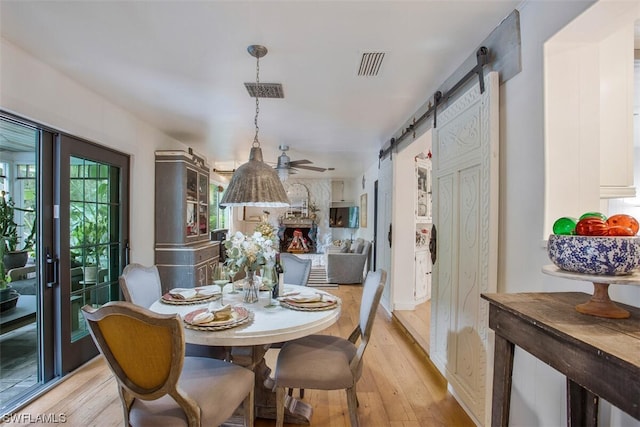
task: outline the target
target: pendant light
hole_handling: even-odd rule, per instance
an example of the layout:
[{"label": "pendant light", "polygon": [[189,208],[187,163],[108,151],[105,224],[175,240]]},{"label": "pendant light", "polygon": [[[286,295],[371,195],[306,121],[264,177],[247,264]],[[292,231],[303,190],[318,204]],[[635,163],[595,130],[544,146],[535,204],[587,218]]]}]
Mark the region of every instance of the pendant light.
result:
[{"label": "pendant light", "polygon": [[255,134],[248,162],[240,166],[234,173],[222,199],[219,205],[226,206],[289,207],[289,201],[283,186],[275,169],[263,162],[262,152],[258,138],[258,122],[260,89],[259,76],[259,59],[267,54],[267,48],[259,45],[252,45],[247,48],[249,54],[256,58],[256,91],[255,95],[256,109],[254,121],[255,127]]}]

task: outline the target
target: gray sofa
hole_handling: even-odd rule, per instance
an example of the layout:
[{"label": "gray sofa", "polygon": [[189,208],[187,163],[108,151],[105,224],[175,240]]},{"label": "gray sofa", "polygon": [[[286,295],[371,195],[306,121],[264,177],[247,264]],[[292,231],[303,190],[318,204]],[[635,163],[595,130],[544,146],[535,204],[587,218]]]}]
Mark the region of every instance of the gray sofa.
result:
[{"label": "gray sofa", "polygon": [[369,253],[371,248],[371,242],[358,238],[351,244],[342,248],[340,252],[331,252],[327,253],[326,267],[327,271],[327,279],[329,283],[346,284],[357,284],[362,283],[366,272],[365,268],[368,268]]}]

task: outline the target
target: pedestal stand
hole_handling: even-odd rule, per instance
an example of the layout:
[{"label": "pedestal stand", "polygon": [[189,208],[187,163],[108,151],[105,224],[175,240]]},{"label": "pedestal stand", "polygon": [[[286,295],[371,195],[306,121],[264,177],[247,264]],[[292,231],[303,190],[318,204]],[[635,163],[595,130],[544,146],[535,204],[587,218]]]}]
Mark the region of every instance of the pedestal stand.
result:
[{"label": "pedestal stand", "polygon": [[554,276],[575,280],[588,281],[593,282],[594,290],[592,297],[588,302],[581,304],[575,306],[576,311],[585,314],[604,318],[621,319],[630,317],[630,313],[617,305],[609,298],[608,289],[611,284],[640,285],[640,274],[636,273],[628,275],[618,276],[609,276],[582,274],[562,270],[554,265],[547,265],[542,268],[543,273]]}]

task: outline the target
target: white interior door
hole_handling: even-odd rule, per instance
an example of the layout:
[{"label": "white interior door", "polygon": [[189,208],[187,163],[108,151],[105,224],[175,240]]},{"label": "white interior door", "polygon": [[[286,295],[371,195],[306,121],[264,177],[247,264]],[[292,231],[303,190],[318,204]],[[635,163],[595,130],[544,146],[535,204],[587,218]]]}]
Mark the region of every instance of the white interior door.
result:
[{"label": "white interior door", "polygon": [[[387,282],[392,277],[391,264],[391,250],[393,239],[392,219],[393,211],[392,207],[393,203],[392,191],[393,187],[393,163],[389,157],[381,161],[378,177],[378,212],[377,219],[376,260],[377,269],[383,269],[387,271],[388,275]],[[390,314],[392,310],[391,301],[391,287],[387,285],[384,289],[381,299],[381,304]]]},{"label": "white interior door", "polygon": [[453,392],[472,418],[480,425],[489,424],[490,400],[486,398],[491,389],[493,366],[493,337],[488,328],[488,304],[479,297],[482,292],[495,292],[497,287],[498,197],[498,73],[489,73],[485,78],[485,91],[481,94],[478,82],[437,115],[437,127],[434,131],[433,146],[434,223],[437,229],[437,259],[433,269],[431,334],[431,358],[449,382]]}]

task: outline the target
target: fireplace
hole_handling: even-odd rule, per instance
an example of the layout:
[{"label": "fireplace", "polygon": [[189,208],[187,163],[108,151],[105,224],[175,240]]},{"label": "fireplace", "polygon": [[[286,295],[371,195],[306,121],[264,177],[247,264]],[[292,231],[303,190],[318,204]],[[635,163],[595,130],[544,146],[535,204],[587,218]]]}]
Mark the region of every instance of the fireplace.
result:
[{"label": "fireplace", "polygon": [[295,220],[284,220],[280,225],[279,233],[280,245],[280,252],[301,253],[316,253],[317,226],[312,220],[300,219]]}]

